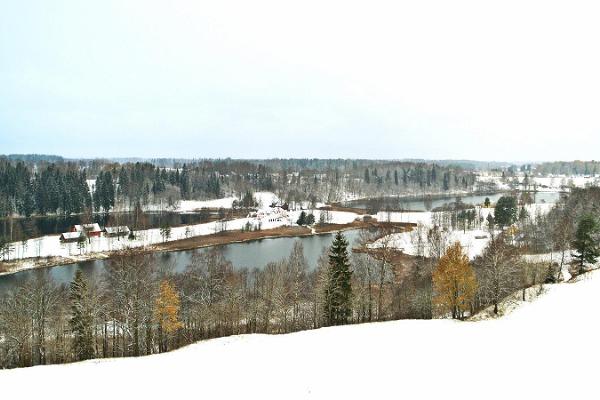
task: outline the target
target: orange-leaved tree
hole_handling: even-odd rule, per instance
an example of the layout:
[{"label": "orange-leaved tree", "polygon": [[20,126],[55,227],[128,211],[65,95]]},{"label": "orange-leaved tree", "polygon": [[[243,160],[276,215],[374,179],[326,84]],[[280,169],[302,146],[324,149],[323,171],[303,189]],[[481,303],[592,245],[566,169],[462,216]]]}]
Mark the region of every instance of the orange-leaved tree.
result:
[{"label": "orange-leaved tree", "polygon": [[159,336],[159,352],[167,351],[167,343],[169,337],[183,326],[183,325],[179,319],[180,301],[179,295],[173,285],[168,280],[163,280],[160,285],[160,292],[155,302],[154,315],[155,320],[158,324]]},{"label": "orange-leaved tree", "polygon": [[432,274],[434,295],[433,300],[434,305],[440,313],[444,314],[451,313],[453,318],[457,318],[462,319],[469,308],[477,290],[477,281],[473,270],[470,265],[468,257],[464,252],[460,243],[456,242],[449,247],[440,259],[438,264]]}]

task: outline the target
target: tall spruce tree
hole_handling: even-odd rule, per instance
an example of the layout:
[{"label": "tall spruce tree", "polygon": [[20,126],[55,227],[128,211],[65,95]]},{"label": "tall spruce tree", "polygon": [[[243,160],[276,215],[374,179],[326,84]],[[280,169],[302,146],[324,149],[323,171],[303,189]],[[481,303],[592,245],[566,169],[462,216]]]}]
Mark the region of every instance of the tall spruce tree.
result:
[{"label": "tall spruce tree", "polygon": [[351,299],[352,295],[351,278],[352,274],[348,254],[348,243],[343,234],[339,231],[335,237],[330,250],[329,261],[324,297],[325,301],[324,312],[325,325],[339,325],[347,323],[351,315]]},{"label": "tall spruce tree", "polygon": [[306,215],[305,211],[302,211],[300,214],[298,219],[296,223],[301,226],[306,225]]},{"label": "tall spruce tree", "polygon": [[496,205],[494,213],[494,217],[496,224],[502,227],[512,225],[517,219],[518,212],[518,208],[517,199],[512,196],[502,196],[498,201]]},{"label": "tall spruce tree", "polygon": [[600,226],[594,216],[590,214],[585,214],[579,221],[574,240],[572,245],[576,252],[573,256],[579,260],[579,273],[584,272],[584,265],[586,262],[592,264],[596,263],[597,259],[600,255],[600,249],[598,241],[598,235],[600,232]]},{"label": "tall spruce tree", "polygon": [[72,348],[75,358],[79,360],[84,360],[94,357],[92,328],[93,320],[90,304],[88,288],[86,281],[83,277],[81,270],[77,270],[76,275],[70,285],[70,290],[69,297],[71,304],[71,318],[69,322],[73,337]]}]

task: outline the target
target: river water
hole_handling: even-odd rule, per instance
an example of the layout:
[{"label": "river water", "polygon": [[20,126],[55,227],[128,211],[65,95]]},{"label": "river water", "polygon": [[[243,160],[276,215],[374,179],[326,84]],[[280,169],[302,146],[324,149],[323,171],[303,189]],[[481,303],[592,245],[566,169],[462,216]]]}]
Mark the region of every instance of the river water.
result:
[{"label": "river water", "polygon": [[[265,239],[242,243],[235,243],[221,246],[225,256],[232,263],[235,268],[250,267],[263,268],[268,263],[288,257],[296,241],[303,242],[305,256],[310,267],[314,269],[324,248],[331,246],[333,234],[328,234],[300,237]],[[81,269],[85,276],[92,279],[100,276],[107,266],[108,260],[95,260],[41,269],[23,271],[12,275],[0,276],[0,293],[34,278],[40,276],[46,279],[51,279],[60,284],[68,284],[73,278],[77,270]],[[197,252],[203,252],[207,249],[196,249],[183,251],[158,253],[159,260],[168,265],[176,272],[182,272],[189,263],[193,254]],[[410,199],[394,197],[386,197],[378,200],[383,200],[387,206],[425,212],[426,207],[423,199]],[[470,195],[461,197],[462,202],[466,204],[482,204],[487,196],[493,204],[505,193],[496,193],[487,195]],[[554,203],[561,197],[559,192],[537,192],[534,199],[536,203]],[[441,207],[456,200],[456,195],[432,199],[432,208]],[[346,202],[347,206],[366,209],[372,206],[372,199]],[[357,239],[359,234],[358,229],[344,232],[350,243]]]},{"label": "river water", "polygon": [[[330,247],[334,233],[309,236],[264,239],[241,243],[234,243],[221,246],[225,257],[232,262],[234,268],[253,267],[263,268],[270,262],[277,261],[288,257],[296,241],[300,241],[304,247],[304,254],[308,264],[311,269],[316,267],[318,260],[324,249]],[[0,276],[0,295],[16,286],[38,277],[52,280],[59,284],[67,284],[71,282],[77,270],[81,270],[88,279],[95,279],[101,276],[108,264],[108,260],[93,260],[78,263],[25,271],[10,275]],[[181,272],[185,270],[195,252],[206,252],[206,248],[199,249],[157,253],[158,261],[170,266],[174,272]],[[351,230],[343,232],[351,246],[358,237],[360,230]]]}]

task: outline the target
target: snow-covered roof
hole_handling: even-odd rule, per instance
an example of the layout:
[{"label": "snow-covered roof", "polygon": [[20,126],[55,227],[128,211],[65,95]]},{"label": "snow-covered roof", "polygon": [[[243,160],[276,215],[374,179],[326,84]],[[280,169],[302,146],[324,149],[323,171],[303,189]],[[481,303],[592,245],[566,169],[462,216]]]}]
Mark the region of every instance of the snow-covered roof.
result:
[{"label": "snow-covered roof", "polygon": [[78,232],[66,232],[61,234],[61,239],[66,240],[70,240],[79,239],[81,236],[81,232],[77,231]]},{"label": "snow-covered roof", "polygon": [[74,225],[74,230],[77,232],[81,232],[85,231],[90,232],[101,232],[101,229],[98,223],[92,223],[90,224]]},{"label": "snow-covered roof", "polygon": [[130,231],[128,227],[129,226],[117,226],[115,227],[105,227],[105,230],[107,234],[112,234],[127,233]]},{"label": "snow-covered roof", "polygon": [[98,223],[94,223],[90,224],[85,224],[83,225],[84,229],[89,230],[87,231],[100,232],[101,230],[101,229]]}]

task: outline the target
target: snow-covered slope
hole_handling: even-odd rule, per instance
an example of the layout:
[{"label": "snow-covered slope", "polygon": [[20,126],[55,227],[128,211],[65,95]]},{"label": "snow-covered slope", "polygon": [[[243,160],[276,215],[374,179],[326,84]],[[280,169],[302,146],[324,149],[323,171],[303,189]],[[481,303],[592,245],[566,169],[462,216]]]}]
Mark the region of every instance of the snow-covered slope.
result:
[{"label": "snow-covered slope", "polygon": [[280,336],[246,335],[202,342],[171,353],[135,359],[91,361],[63,366],[38,367],[0,372],[0,390],[6,399],[19,395],[28,398],[94,399],[119,398],[289,399],[308,398],[339,399],[343,398],[372,399],[388,398],[423,399],[552,399],[557,398],[588,399],[597,398],[598,361],[600,357],[599,334],[600,274],[594,271],[579,283],[555,285],[543,296],[501,319],[481,322],[456,322],[448,320],[391,322],[329,328]]}]

